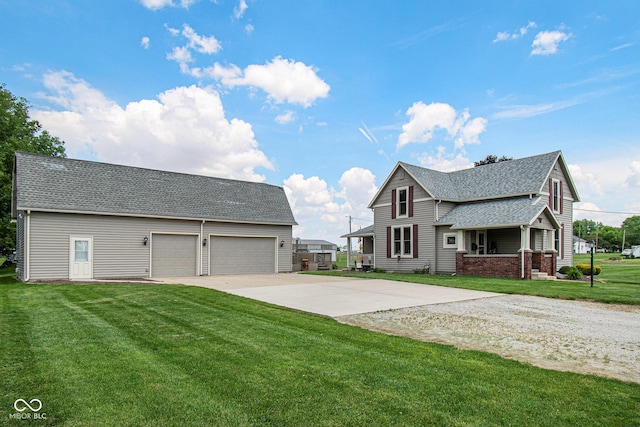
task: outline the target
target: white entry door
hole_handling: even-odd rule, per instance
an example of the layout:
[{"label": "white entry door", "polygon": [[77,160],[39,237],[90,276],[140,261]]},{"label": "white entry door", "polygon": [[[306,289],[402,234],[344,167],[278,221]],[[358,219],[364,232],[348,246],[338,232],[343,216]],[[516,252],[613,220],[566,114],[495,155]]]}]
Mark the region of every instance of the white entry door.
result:
[{"label": "white entry door", "polygon": [[72,236],[70,239],[70,255],[69,278],[72,279],[89,279],[93,278],[93,258],[92,247],[93,237],[76,237]]}]

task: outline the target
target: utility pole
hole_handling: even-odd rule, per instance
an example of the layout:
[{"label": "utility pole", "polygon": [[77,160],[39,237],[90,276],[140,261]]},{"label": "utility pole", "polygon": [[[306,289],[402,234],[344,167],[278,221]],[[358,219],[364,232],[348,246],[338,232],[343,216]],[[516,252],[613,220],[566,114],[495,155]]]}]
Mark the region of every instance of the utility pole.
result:
[{"label": "utility pole", "polygon": [[[351,268],[350,267],[351,249],[351,237],[348,237],[347,254],[347,269]],[[347,216],[349,220],[349,234],[353,233],[352,232],[352,217],[351,215],[347,215]]]}]

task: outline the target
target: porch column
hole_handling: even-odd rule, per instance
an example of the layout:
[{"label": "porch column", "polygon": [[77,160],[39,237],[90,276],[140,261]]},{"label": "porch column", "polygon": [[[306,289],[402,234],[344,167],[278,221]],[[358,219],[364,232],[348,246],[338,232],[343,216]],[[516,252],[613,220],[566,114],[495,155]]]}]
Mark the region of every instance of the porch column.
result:
[{"label": "porch column", "polygon": [[531,238],[530,233],[531,229],[527,226],[523,226],[521,229],[521,250],[531,250],[530,246],[531,242]]},{"label": "porch column", "polygon": [[350,269],[351,249],[351,237],[347,237],[347,269]]},{"label": "porch column", "polygon": [[520,270],[521,279],[526,279],[530,278],[531,272],[531,260],[530,237],[530,230],[529,226],[520,226],[521,232],[521,247],[519,251],[520,253]]},{"label": "porch column", "polygon": [[464,251],[466,247],[465,242],[464,236],[465,234],[464,230],[458,230],[457,233],[457,251]]}]

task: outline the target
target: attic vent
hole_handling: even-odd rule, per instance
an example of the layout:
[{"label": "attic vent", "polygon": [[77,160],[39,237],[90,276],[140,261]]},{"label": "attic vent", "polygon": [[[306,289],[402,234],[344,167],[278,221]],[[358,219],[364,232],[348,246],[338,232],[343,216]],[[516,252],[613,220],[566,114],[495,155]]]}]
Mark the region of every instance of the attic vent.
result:
[{"label": "attic vent", "polygon": [[46,162],[42,162],[42,164],[45,168],[53,170],[66,171],[67,171],[67,169],[64,165]]}]

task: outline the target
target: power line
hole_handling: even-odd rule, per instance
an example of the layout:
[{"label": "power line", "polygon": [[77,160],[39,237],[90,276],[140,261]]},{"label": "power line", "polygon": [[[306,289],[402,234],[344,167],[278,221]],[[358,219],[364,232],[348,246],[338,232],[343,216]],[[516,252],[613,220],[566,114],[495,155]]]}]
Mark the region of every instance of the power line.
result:
[{"label": "power line", "polygon": [[581,211],[595,212],[602,213],[616,214],[635,215],[640,215],[640,213],[634,212],[625,212],[609,211],[605,211],[592,209],[574,208],[574,210]]}]

